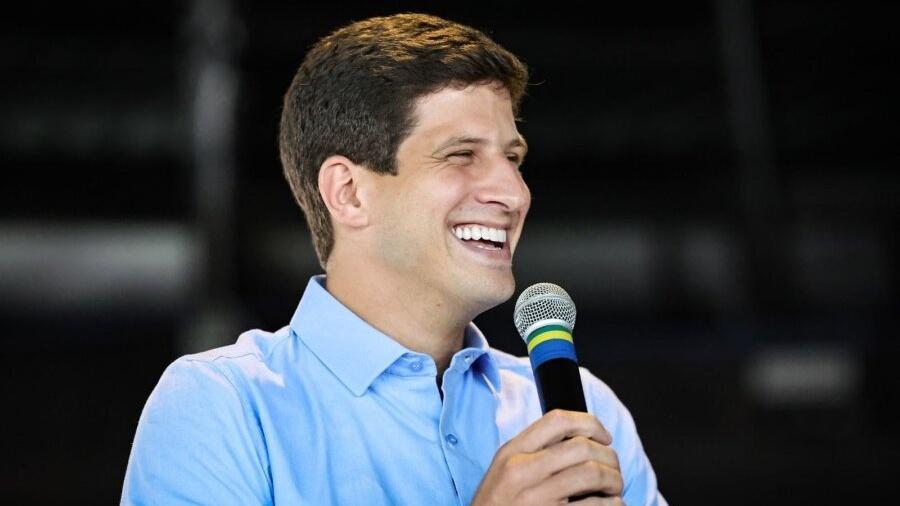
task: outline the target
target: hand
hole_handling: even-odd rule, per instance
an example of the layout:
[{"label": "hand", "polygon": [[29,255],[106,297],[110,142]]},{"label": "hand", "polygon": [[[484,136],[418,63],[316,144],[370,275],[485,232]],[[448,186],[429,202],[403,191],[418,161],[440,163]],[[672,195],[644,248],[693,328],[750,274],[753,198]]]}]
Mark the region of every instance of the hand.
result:
[{"label": "hand", "polygon": [[580,498],[572,504],[595,505],[623,505],[621,498],[623,482],[616,453],[609,445],[613,442],[610,435],[593,414],[555,410],[545,415],[499,449],[472,502],[472,506],[567,504],[570,498],[599,492],[602,496]]}]

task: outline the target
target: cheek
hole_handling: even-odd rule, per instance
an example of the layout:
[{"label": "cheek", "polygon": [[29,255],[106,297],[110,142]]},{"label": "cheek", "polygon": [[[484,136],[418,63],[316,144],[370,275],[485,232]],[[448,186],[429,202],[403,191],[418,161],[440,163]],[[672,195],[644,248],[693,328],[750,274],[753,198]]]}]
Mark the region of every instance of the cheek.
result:
[{"label": "cheek", "polygon": [[441,177],[436,179],[434,184],[428,193],[430,201],[437,207],[447,210],[455,209],[463,205],[466,197],[470,191],[469,182],[470,178],[460,171],[446,171]]},{"label": "cheek", "polygon": [[434,230],[438,227],[446,229],[446,223],[451,212],[457,208],[461,202],[452,192],[445,188],[435,188],[431,191],[420,195],[414,200],[409,201],[402,211],[403,215],[401,219],[408,222],[409,226],[418,231]]}]

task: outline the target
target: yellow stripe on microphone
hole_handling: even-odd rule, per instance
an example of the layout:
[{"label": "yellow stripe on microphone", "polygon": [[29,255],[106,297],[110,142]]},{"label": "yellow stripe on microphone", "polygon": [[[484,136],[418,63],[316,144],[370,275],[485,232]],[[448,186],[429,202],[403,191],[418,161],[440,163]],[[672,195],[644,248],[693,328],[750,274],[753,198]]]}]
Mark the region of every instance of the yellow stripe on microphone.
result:
[{"label": "yellow stripe on microphone", "polygon": [[534,348],[544,342],[557,339],[567,341],[573,344],[573,338],[570,332],[563,330],[558,330],[558,326],[556,330],[549,330],[538,334],[534,336],[529,340],[527,348],[530,354]]}]

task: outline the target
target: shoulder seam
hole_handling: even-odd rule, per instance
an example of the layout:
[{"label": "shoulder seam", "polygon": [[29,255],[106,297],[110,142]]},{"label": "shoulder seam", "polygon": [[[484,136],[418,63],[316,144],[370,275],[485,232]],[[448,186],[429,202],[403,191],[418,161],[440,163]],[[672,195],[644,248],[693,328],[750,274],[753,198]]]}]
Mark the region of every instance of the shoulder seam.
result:
[{"label": "shoulder seam", "polygon": [[[242,406],[246,409],[246,406],[243,397],[240,393],[240,391],[234,383],[231,377],[213,363],[220,358],[230,358],[228,357],[217,357],[211,360],[202,360],[186,357],[185,361],[205,364],[218,375],[226,380],[238,398]],[[245,354],[240,356],[231,358],[239,358],[248,355],[253,355],[251,354]]]},{"label": "shoulder seam", "polygon": [[[291,338],[294,329],[289,329],[287,334],[278,340],[273,342],[267,351],[263,355],[262,353],[246,352],[236,355],[231,355],[221,354],[211,357],[204,357],[202,356],[212,350],[189,354],[182,357],[184,360],[194,362],[205,362],[210,363],[224,359],[240,359],[248,356],[255,357],[262,362],[268,360],[278,347]],[[269,334],[274,335],[271,331]]]}]

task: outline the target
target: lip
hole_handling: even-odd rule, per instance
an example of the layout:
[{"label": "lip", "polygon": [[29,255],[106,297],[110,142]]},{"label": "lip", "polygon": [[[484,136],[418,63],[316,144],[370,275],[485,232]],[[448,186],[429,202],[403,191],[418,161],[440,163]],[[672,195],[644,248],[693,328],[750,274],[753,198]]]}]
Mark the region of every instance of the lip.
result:
[{"label": "lip", "polygon": [[[509,265],[511,261],[510,241],[508,240],[502,243],[502,247],[498,249],[487,249],[480,247],[476,241],[466,241],[457,237],[451,228],[448,232],[452,237],[454,241],[470,254],[473,255],[482,262],[487,261],[488,263],[495,264]],[[482,223],[465,223],[467,224],[489,226]],[[493,226],[493,228],[503,228],[501,227]]]},{"label": "lip", "polygon": [[476,221],[461,221],[450,225],[451,230],[456,227],[465,226],[479,226],[491,228],[502,229],[506,230],[508,232],[512,229],[513,225],[509,222]]}]

